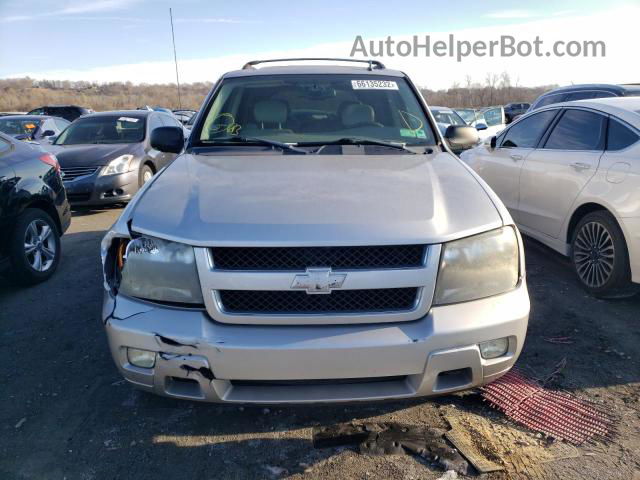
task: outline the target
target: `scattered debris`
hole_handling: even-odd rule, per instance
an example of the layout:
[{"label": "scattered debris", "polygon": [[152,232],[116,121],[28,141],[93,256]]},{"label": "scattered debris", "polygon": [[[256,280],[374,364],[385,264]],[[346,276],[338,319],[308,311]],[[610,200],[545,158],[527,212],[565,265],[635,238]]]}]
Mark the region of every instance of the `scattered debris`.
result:
[{"label": "scattered debris", "polygon": [[480,474],[503,470],[502,466],[488,459],[478,450],[465,430],[459,426],[459,423],[455,417],[446,417],[453,429],[445,433],[445,436],[458,450],[474,467]]},{"label": "scattered debris", "polygon": [[27,420],[26,417],[24,417],[18,421],[15,425],[15,428],[18,429],[22,427],[22,426],[26,421]]},{"label": "scattered debris", "polygon": [[420,426],[404,425],[393,423],[372,423],[363,425],[349,424],[340,424],[327,427],[314,427],[313,434],[313,443],[315,448],[320,448],[359,444],[360,452],[364,454],[375,455],[404,454],[408,452],[419,456],[445,470],[453,470],[462,474],[468,474],[468,462],[453,448],[448,444],[444,437],[444,430]]},{"label": "scattered debris", "polygon": [[264,465],[265,469],[274,477],[278,477],[286,473],[287,471],[286,469],[281,467],[276,466]]},{"label": "scattered debris", "polygon": [[574,343],[573,339],[571,337],[567,336],[557,336],[555,337],[543,337],[543,340],[550,343],[557,344],[561,344],[570,345]]},{"label": "scattered debris", "polygon": [[502,411],[510,418],[533,430],[545,433],[574,444],[579,445],[595,437],[608,438],[613,434],[613,418],[608,414],[589,402],[580,399],[568,393],[548,390],[534,381],[528,378],[517,370],[512,370],[498,380],[481,388],[483,397],[494,407]]},{"label": "scattered debris", "polygon": [[444,475],[440,476],[437,480],[454,480],[458,479],[458,476],[456,472],[452,470],[447,470]]}]

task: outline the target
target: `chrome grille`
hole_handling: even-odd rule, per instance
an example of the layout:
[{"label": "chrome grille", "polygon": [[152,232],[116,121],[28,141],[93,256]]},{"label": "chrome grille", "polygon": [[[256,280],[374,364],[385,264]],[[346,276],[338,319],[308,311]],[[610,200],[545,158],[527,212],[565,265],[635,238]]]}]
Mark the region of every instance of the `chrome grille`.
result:
[{"label": "chrome grille", "polygon": [[411,268],[422,267],[425,250],[425,245],[393,245],[389,246],[310,247],[219,247],[211,249],[213,262],[216,269],[253,271],[262,270],[286,270],[290,271],[303,270],[309,267],[330,267],[334,270]]},{"label": "chrome grille", "polygon": [[387,289],[348,290],[335,290],[331,294],[321,295],[310,295],[302,291],[267,291],[245,290],[222,290],[218,292],[222,309],[227,313],[242,314],[281,314],[296,313],[300,314],[345,313],[395,312],[410,311],[415,307],[419,288],[389,288]]},{"label": "chrome grille", "polygon": [[64,182],[72,181],[80,177],[87,176],[92,174],[96,172],[100,167],[90,166],[92,167],[84,167],[62,167],[61,169],[64,174],[63,179]]}]

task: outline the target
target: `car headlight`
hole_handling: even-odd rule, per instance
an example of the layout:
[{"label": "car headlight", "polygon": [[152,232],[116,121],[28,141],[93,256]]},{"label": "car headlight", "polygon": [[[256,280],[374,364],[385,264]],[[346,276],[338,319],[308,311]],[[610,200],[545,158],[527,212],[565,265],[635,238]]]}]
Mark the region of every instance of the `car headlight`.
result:
[{"label": "car headlight", "polygon": [[134,156],[130,154],[124,154],[110,161],[108,165],[101,170],[100,175],[111,175],[125,173],[130,170],[130,166]]},{"label": "car headlight", "polygon": [[156,301],[195,304],[203,304],[203,298],[196,267],[193,247],[180,243],[150,237],[142,236],[129,241],[125,248],[116,253],[116,261],[120,274],[119,292],[129,296]]},{"label": "car headlight", "polygon": [[519,252],[517,236],[514,227],[504,227],[499,229],[459,240],[446,243],[443,247],[434,300],[434,304],[446,304],[462,302],[487,297],[506,292],[516,287],[519,280]]}]

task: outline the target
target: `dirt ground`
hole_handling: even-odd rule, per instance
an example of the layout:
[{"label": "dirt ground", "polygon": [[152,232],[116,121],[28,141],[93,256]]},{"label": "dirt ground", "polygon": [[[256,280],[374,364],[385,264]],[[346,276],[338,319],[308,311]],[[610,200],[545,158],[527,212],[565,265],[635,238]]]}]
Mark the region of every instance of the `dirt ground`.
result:
[{"label": "dirt ground", "polygon": [[[426,400],[356,405],[261,408],[203,404],[160,398],[134,390],[122,381],[110,357],[100,318],[102,295],[99,253],[99,240],[121,210],[114,209],[75,215],[69,232],[63,239],[63,259],[56,275],[46,283],[30,288],[14,288],[10,279],[0,280],[0,431],[0,479],[250,478],[335,479],[437,479],[445,473],[412,456],[367,457],[350,448],[313,449],[310,432],[314,426],[341,422],[388,421],[448,428],[447,417],[453,417],[471,427],[486,451],[494,454],[507,470],[490,474],[482,478],[640,479],[640,295],[625,300],[604,301],[591,298],[579,288],[565,260],[532,240],[526,243],[528,278],[532,309],[527,339],[518,366],[533,377],[546,378],[564,358],[567,364],[550,384],[601,404],[619,418],[617,435],[612,441],[598,442],[574,448],[558,442],[549,446],[541,436],[521,428],[487,406],[475,392]],[[552,337],[569,337],[570,344],[551,343]]]}]

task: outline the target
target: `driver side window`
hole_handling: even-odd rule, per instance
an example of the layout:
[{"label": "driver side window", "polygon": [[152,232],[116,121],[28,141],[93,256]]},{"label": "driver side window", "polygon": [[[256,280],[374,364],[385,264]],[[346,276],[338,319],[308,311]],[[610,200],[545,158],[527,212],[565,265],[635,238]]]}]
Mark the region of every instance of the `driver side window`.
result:
[{"label": "driver side window", "polygon": [[534,114],[515,123],[506,131],[500,143],[500,148],[535,148],[538,142],[557,113],[558,109],[554,109]]}]

